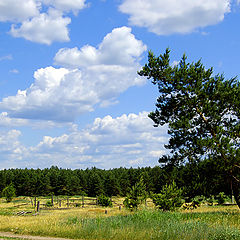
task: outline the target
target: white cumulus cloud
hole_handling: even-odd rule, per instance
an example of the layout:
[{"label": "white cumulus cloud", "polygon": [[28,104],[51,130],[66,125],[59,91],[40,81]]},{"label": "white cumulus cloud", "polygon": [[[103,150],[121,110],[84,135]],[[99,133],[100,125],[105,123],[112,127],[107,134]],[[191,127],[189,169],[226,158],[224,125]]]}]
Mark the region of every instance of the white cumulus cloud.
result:
[{"label": "white cumulus cloud", "polygon": [[45,136],[41,142],[36,146],[29,149],[29,153],[32,158],[38,160],[34,163],[37,167],[40,161],[43,165],[56,164],[59,166],[77,168],[82,168],[94,166],[102,168],[110,168],[122,166],[128,167],[133,166],[135,167],[141,165],[141,166],[156,165],[159,157],[166,153],[164,146],[168,140],[165,127],[157,128],[153,128],[153,123],[148,117],[148,112],[140,112],[142,113],[125,115],[115,118],[108,116],[101,118],[97,118],[93,123],[83,130],[79,130],[75,129],[71,134],[64,134],[58,137]]},{"label": "white cumulus cloud", "polygon": [[200,0],[196,1],[190,0],[170,0],[166,1],[162,0],[123,0],[123,3],[119,6],[119,10],[124,13],[130,15],[129,20],[130,24],[141,27],[146,27],[150,31],[155,33],[159,35],[165,35],[177,33],[189,33],[199,28],[208,26],[216,24],[223,20],[226,13],[230,12],[230,0]]},{"label": "white cumulus cloud", "polygon": [[40,5],[34,0],[23,0],[25,1],[19,0],[0,0],[0,21],[4,21],[3,22],[7,21],[11,21],[15,22],[22,21],[28,18],[38,15]]},{"label": "white cumulus cloud", "polygon": [[60,122],[56,122],[48,120],[47,121],[43,120],[35,120],[33,121],[28,119],[16,118],[10,118],[7,112],[3,112],[1,113],[0,114],[0,128],[2,128],[7,129],[5,128],[20,127],[27,126],[32,128],[33,129],[48,129],[66,127],[70,128],[70,129],[75,127],[75,124],[71,123]]},{"label": "white cumulus cloud", "polygon": [[71,49],[65,48],[59,50],[55,57],[55,62],[60,65],[68,67],[83,67],[100,65],[104,64],[109,66],[118,65],[126,66],[135,62],[140,58],[142,53],[146,50],[146,46],[141,41],[136,39],[134,35],[131,32],[131,28],[125,27],[116,28],[110,33],[105,36],[101,44],[96,48],[92,46],[86,45],[79,50],[77,47]]},{"label": "white cumulus cloud", "polygon": [[0,108],[7,112],[10,118],[38,119],[60,121],[72,121],[78,116],[86,112],[92,111],[97,104],[104,106],[111,104],[111,102],[115,102],[118,95],[130,87],[144,84],[146,80],[136,75],[140,67],[139,61],[142,53],[146,50],[146,46],[133,35],[130,28],[123,27],[115,29],[103,39],[98,48],[90,46],[85,46],[78,50],[77,48],[69,49],[61,49],[56,55],[55,62],[65,66],[61,68],[48,67],[37,70],[34,74],[34,83],[28,88],[24,90],[19,90],[15,96],[11,96],[4,98],[0,104]]},{"label": "white cumulus cloud", "polygon": [[2,112],[0,115],[0,127],[8,127],[23,126],[28,124],[28,121],[25,119],[12,119],[9,117],[7,112]]},{"label": "white cumulus cloud", "polygon": [[13,37],[21,37],[26,39],[30,41],[49,45],[53,42],[66,42],[70,40],[68,26],[71,23],[71,19],[68,14],[71,10],[76,16],[80,10],[86,7],[85,0],[23,0],[0,0],[0,22],[8,21],[13,23],[10,32]]},{"label": "white cumulus cloud", "polygon": [[71,21],[71,19],[67,17],[63,17],[60,12],[52,9],[47,13],[42,13],[35,17],[27,20],[23,21],[20,27],[16,26],[17,25],[12,25],[10,33],[15,37],[22,37],[26,39],[31,41],[50,45],[53,41],[64,42],[69,41],[69,34],[67,26]]},{"label": "white cumulus cloud", "polygon": [[93,122],[83,129],[78,130],[77,125],[72,126],[69,132],[63,134],[56,137],[44,136],[40,142],[34,146],[24,146],[21,142],[21,138],[22,133],[18,130],[2,131],[0,135],[0,154],[1,158],[0,165],[0,169],[7,168],[42,168],[54,165],[65,168],[80,168],[95,167],[108,169],[122,166],[123,167],[154,166],[158,164],[158,158],[167,153],[164,144],[168,143],[167,126],[163,127],[155,128],[151,119],[148,118],[148,112],[141,112],[137,114],[132,113],[128,115],[124,114],[118,117],[114,118],[109,115],[102,118],[96,118]]},{"label": "white cumulus cloud", "polygon": [[[21,143],[19,139],[20,135],[21,137],[21,133],[19,130],[11,129],[13,130],[1,132],[0,137],[0,150],[1,160],[0,167],[1,169],[8,168],[12,167],[13,168],[21,165],[22,160],[27,156],[27,150]],[[24,165],[21,166],[24,167]]]}]

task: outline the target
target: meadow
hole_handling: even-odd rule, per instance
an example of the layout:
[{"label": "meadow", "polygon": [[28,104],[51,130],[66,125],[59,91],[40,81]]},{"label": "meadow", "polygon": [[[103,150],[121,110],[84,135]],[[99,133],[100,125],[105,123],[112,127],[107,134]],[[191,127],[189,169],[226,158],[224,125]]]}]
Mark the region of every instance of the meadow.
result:
[{"label": "meadow", "polygon": [[[5,199],[0,199],[0,231],[10,232],[29,235],[59,237],[74,239],[125,239],[129,240],[146,239],[186,239],[193,240],[206,239],[221,240],[240,239],[240,220],[238,206],[212,206],[204,205],[194,210],[185,210],[181,209],[175,212],[164,212],[154,209],[152,204],[144,205],[137,211],[130,212],[124,208],[120,208],[116,205],[111,208],[106,208],[97,206],[79,207],[72,207],[66,210],[65,206],[54,210],[50,208],[41,209],[39,213],[35,213],[35,210],[31,203],[30,199],[26,197],[20,197],[15,199],[10,203],[6,203]],[[114,199],[114,201],[122,202],[122,199]],[[16,215],[20,212],[27,213],[23,215]]]}]

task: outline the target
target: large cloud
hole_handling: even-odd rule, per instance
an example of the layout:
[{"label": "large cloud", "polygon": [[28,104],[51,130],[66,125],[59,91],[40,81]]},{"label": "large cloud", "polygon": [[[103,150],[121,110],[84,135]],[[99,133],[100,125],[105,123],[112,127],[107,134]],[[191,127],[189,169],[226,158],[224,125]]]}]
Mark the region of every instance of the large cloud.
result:
[{"label": "large cloud", "polygon": [[72,20],[66,16],[71,10],[76,16],[79,10],[83,9],[86,5],[84,0],[17,0],[0,0],[0,21],[2,22],[9,21],[14,23],[11,28],[10,32],[12,36],[17,37],[22,37],[30,41],[46,44],[50,44],[56,41],[61,42],[65,42],[69,41],[69,35],[68,26]]},{"label": "large cloud", "polygon": [[33,121],[28,119],[16,118],[10,118],[7,112],[3,112],[1,113],[0,114],[0,128],[4,128],[4,129],[8,128],[17,127],[23,127],[27,126],[32,128],[33,129],[49,129],[65,127],[72,128],[76,125],[73,123],[58,122],[47,120],[49,121],[41,120],[35,120]]},{"label": "large cloud", "polygon": [[11,32],[12,36],[17,37],[22,37],[26,39],[31,41],[50,45],[53,41],[64,42],[69,41],[69,34],[67,26],[71,21],[71,19],[67,17],[63,17],[60,12],[50,8],[49,13],[42,13],[35,17],[27,20],[23,21],[20,27],[15,26],[17,25],[12,25]]},{"label": "large cloud", "polygon": [[[110,168],[122,166],[128,167],[145,166],[153,166],[159,163],[157,161],[161,155],[165,153],[164,145],[168,140],[166,133],[166,128],[154,128],[152,122],[148,117],[147,111],[142,113],[125,115],[115,118],[108,116],[102,118],[98,118],[89,126],[81,130],[73,129],[71,133],[62,135],[58,137],[45,136],[41,142],[37,145],[26,149],[18,143],[19,131],[15,135],[11,133],[14,137],[11,141],[15,144],[9,150],[15,153],[14,157],[17,157],[18,161],[12,161],[6,166],[11,168],[11,164],[20,167],[49,167],[55,165],[66,168],[83,168],[95,166],[101,168]],[[10,142],[10,136],[5,141]],[[0,168],[4,167],[1,163]],[[8,148],[4,146],[3,150]],[[2,155],[1,148],[0,153]]]},{"label": "large cloud", "polygon": [[230,0],[200,0],[196,1],[190,0],[170,0],[166,1],[162,0],[124,0],[119,8],[121,12],[125,13],[130,15],[129,20],[130,24],[142,27],[146,27],[150,31],[155,33],[159,35],[166,35],[176,33],[190,33],[198,28],[203,27],[210,25],[216,24],[224,19],[224,15],[230,11]]},{"label": "large cloud", "polygon": [[40,5],[34,0],[0,0],[0,21],[22,21],[28,18],[38,15]]},{"label": "large cloud", "polygon": [[113,67],[113,65],[117,65],[126,66],[134,64],[140,57],[144,50],[146,50],[146,46],[143,45],[141,41],[137,40],[133,34],[131,34],[131,29],[127,27],[120,28],[116,28],[110,33],[105,36],[102,42],[97,49],[94,47],[87,45],[83,47],[79,50],[78,48],[66,49],[60,49],[55,57],[55,62],[58,64],[69,67],[83,67],[100,65],[104,64],[110,66],[108,67]]},{"label": "large cloud", "polygon": [[20,166],[24,167],[23,163],[24,159],[27,155],[27,149],[20,143],[19,138],[21,134],[22,133],[18,130],[13,129],[7,132],[1,132],[0,137],[0,151],[1,159],[0,168],[7,168],[12,167],[12,168]]},{"label": "large cloud", "polygon": [[139,61],[142,53],[146,50],[146,46],[140,41],[136,39],[132,33],[130,28],[124,27],[115,29],[105,37],[99,47],[85,46],[78,50],[77,48],[69,49],[62,49],[56,54],[55,61],[59,64],[70,67],[68,68],[60,68],[48,67],[37,70],[34,74],[35,82],[27,89],[23,91],[19,90],[16,96],[11,96],[4,98],[0,104],[0,108],[7,112],[9,117],[31,119],[38,119],[62,121],[72,121],[81,114],[93,110],[96,104],[105,105],[114,101],[118,95],[130,87],[143,84],[145,80],[137,76],[137,72],[140,68]]}]

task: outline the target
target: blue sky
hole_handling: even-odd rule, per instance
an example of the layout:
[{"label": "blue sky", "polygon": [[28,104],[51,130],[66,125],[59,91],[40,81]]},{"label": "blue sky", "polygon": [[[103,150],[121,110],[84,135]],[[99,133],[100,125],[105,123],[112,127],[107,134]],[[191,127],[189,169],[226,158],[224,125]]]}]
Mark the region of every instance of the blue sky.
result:
[{"label": "blue sky", "polygon": [[156,87],[148,80],[138,76],[137,73],[147,61],[147,54],[150,49],[157,55],[163,52],[168,46],[171,50],[171,62],[176,63],[185,52],[190,62],[201,59],[206,66],[214,68],[215,73],[224,73],[227,79],[239,75],[240,37],[239,31],[240,13],[240,0],[195,0],[94,0],[0,0],[0,134],[0,169],[9,168],[43,168],[55,165],[65,168],[85,168],[94,166],[101,168],[152,166],[158,165],[158,158],[166,152],[164,145],[168,142],[167,127],[155,128],[147,116],[150,111],[155,109],[154,105],[158,94]]}]

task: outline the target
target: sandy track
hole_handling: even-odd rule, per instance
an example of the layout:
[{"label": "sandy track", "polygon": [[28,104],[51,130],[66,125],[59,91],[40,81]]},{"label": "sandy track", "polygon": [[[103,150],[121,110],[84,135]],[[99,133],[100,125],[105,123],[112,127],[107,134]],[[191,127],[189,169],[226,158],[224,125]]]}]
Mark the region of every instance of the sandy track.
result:
[{"label": "sandy track", "polygon": [[[35,236],[25,235],[15,234],[11,232],[0,232],[0,240],[4,238],[1,237],[19,238],[24,239],[41,240],[68,240],[70,239],[62,238],[47,237]],[[5,238],[4,240],[6,240]]]}]

